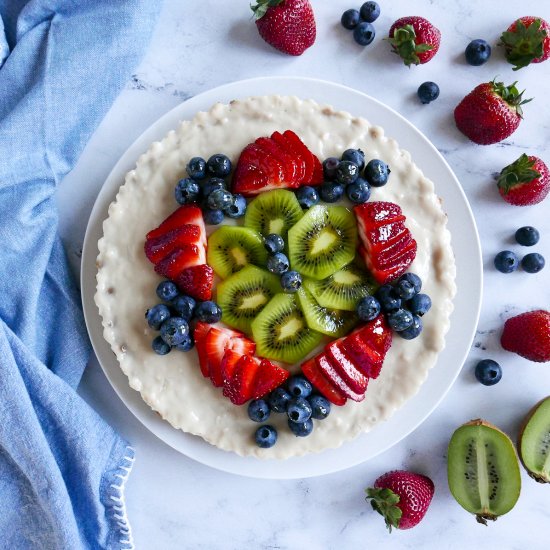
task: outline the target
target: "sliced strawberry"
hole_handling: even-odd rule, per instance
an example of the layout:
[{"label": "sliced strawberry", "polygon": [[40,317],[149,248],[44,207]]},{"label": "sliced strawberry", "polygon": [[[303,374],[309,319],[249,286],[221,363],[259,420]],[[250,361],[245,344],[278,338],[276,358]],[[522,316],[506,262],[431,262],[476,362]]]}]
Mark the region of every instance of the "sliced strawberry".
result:
[{"label": "sliced strawberry", "polygon": [[255,144],[266,153],[274,157],[282,164],[284,171],[284,180],[288,185],[290,187],[298,187],[299,183],[296,177],[296,162],[294,161],[294,157],[289,154],[282,148],[271,138],[261,137],[256,140]]},{"label": "sliced strawberry", "polygon": [[154,269],[159,274],[174,281],[182,271],[190,267],[206,263],[203,258],[204,254],[204,248],[193,245],[185,245],[175,250],[155,265]]},{"label": "sliced strawberry", "polygon": [[363,393],[367,390],[368,379],[357,368],[353,359],[343,346],[344,338],[332,342],[325,347],[325,352],[330,361],[334,366],[339,374],[347,385],[354,391],[358,393]]},{"label": "sliced strawberry", "polygon": [[144,247],[145,254],[152,263],[156,264],[177,248],[186,245],[201,245],[200,236],[200,231],[198,226],[193,224],[184,224],[183,226],[169,231],[162,235],[146,240]]},{"label": "sliced strawberry", "polygon": [[229,398],[231,402],[237,405],[242,405],[251,398],[254,380],[260,363],[258,359],[243,354],[236,363],[233,370],[232,374],[223,380],[223,395]]},{"label": "sliced strawberry", "polygon": [[347,397],[355,401],[359,402],[363,400],[366,395],[363,393],[355,392],[344,380],[338,373],[335,367],[325,353],[323,353],[315,357],[317,364],[322,373],[331,381],[333,385],[343,393]]},{"label": "sliced strawberry", "polygon": [[286,151],[294,160],[296,167],[296,174],[295,178],[297,183],[295,184],[297,185],[301,184],[304,180],[306,172],[306,163],[304,159],[291,145],[281,133],[276,131],[270,137],[278,144],[280,148]]},{"label": "sliced strawberry", "polygon": [[304,177],[301,183],[303,184],[307,184],[312,182],[313,175],[315,167],[314,155],[309,150],[305,144],[301,140],[292,130],[288,130],[282,133],[288,144],[288,147],[293,153],[301,156],[305,163],[305,172]]},{"label": "sliced strawberry", "polygon": [[254,355],[256,348],[256,343],[249,339],[244,336],[235,336],[231,338],[230,347],[232,350],[243,355]]},{"label": "sliced strawberry", "polygon": [[269,393],[282,384],[290,376],[290,372],[283,368],[270,362],[266,359],[261,359],[260,365],[258,370],[251,397],[253,399],[260,399],[264,397]]},{"label": "sliced strawberry", "polygon": [[415,243],[410,232],[406,230],[400,235],[398,239],[394,240],[393,243],[387,246],[377,254],[377,265],[381,267],[391,266],[392,262],[406,251],[411,248],[411,243]]},{"label": "sliced strawberry", "polygon": [[175,281],[180,291],[187,295],[192,297],[200,301],[210,300],[212,296],[212,291],[214,279],[214,273],[212,268],[207,263],[195,266],[189,267],[183,270],[177,277]]},{"label": "sliced strawberry", "polygon": [[338,406],[342,406],[346,403],[347,399],[343,392],[338,389],[323,373],[320,369],[315,358],[312,358],[302,364],[302,372],[312,384],[318,392],[319,392],[332,403]]},{"label": "sliced strawberry", "polygon": [[222,385],[223,381],[222,366],[221,368],[222,361],[226,348],[228,348],[230,343],[231,337],[224,328],[217,327],[212,327],[206,337],[205,344],[205,348],[208,364],[209,375],[213,384],[217,387]]},{"label": "sliced strawberry", "polygon": [[353,208],[359,225],[365,227],[369,227],[375,225],[380,225],[399,221],[403,221],[406,219],[402,212],[400,206],[394,203],[383,201],[375,201],[368,203],[364,203]]},{"label": "sliced strawberry", "polygon": [[352,359],[357,369],[366,377],[374,379],[379,375],[382,366],[383,360],[380,354],[364,341],[359,333],[357,332],[345,338],[344,343],[344,347],[347,353]]},{"label": "sliced strawberry", "polygon": [[211,325],[199,321],[196,324],[193,334],[195,344],[199,358],[199,362],[201,371],[204,377],[209,377],[210,375],[207,356],[206,351],[206,339],[207,335],[211,328]]},{"label": "sliced strawberry", "polygon": [[236,366],[242,355],[230,349],[226,349],[223,355],[222,360],[220,366],[220,375],[216,375],[215,380],[212,381],[216,387],[220,387],[230,383],[233,377],[235,370]]},{"label": "sliced strawberry", "polygon": [[376,280],[382,285],[395,280],[403,274],[414,260],[416,256],[417,244],[413,239],[412,241],[400,254],[400,255],[389,262],[386,262],[387,267],[381,267],[376,264],[376,258],[362,250],[363,258],[368,269]]},{"label": "sliced strawberry", "polygon": [[193,224],[198,226],[201,236],[201,240],[204,245],[207,243],[205,227],[201,209],[195,205],[183,205],[176,210],[155,229],[151,230],[146,236],[146,240],[158,237],[172,230],[187,224]]}]

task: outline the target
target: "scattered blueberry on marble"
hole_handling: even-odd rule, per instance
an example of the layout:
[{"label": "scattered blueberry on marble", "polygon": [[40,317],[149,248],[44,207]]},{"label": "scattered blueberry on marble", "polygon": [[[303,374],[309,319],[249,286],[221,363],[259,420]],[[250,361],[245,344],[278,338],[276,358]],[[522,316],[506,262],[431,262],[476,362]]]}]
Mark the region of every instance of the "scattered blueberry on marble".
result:
[{"label": "scattered blueberry on marble", "polygon": [[179,205],[183,205],[193,203],[198,201],[200,197],[200,187],[198,183],[193,179],[189,178],[185,178],[178,181],[178,182],[175,188],[175,198]]},{"label": "scattered blueberry on marble", "polygon": [[418,316],[422,316],[427,313],[430,309],[432,304],[431,298],[425,294],[419,293],[414,296],[407,304],[408,308],[413,314]]},{"label": "scattered blueberry on marble", "polygon": [[211,225],[217,225],[221,223],[224,219],[224,212],[219,209],[204,209],[203,212],[203,217],[206,224]]},{"label": "scattered blueberry on marble", "polygon": [[489,359],[485,359],[478,362],[475,368],[475,376],[478,381],[482,384],[488,386],[494,385],[499,382],[502,377],[502,370],[500,365],[496,361]]},{"label": "scattered blueberry on marble", "polygon": [[296,192],[296,197],[301,207],[305,209],[308,209],[315,205],[319,202],[319,195],[317,191],[314,187],[310,186],[304,186],[299,188]]},{"label": "scattered blueberry on marble", "polygon": [[391,171],[386,163],[379,159],[373,159],[367,163],[364,172],[364,176],[370,185],[374,187],[380,187],[385,185],[388,181],[389,175]]},{"label": "scattered blueberry on marble", "polygon": [[341,23],[343,27],[349,30],[353,29],[357,26],[360,21],[360,15],[358,10],[354,9],[348,9],[342,14],[341,19]]},{"label": "scattered blueberry on marble", "polygon": [[240,194],[233,194],[230,201],[229,205],[225,208],[225,212],[229,217],[234,219],[242,217],[246,212],[247,202],[244,196]]},{"label": "scattered blueberry on marble", "polygon": [[313,389],[311,384],[304,376],[296,375],[290,377],[287,382],[287,387],[290,394],[295,397],[301,397],[306,398],[311,394]]},{"label": "scattered blueberry on marble", "polygon": [[286,272],[289,268],[289,261],[287,256],[281,252],[278,252],[268,257],[267,262],[267,269],[272,273],[280,275]]},{"label": "scattered blueberry on marble", "polygon": [[535,228],[531,226],[525,226],[518,229],[515,233],[515,238],[518,244],[525,246],[533,246],[539,242],[540,236],[539,231]]},{"label": "scattered blueberry on marble", "polygon": [[413,315],[413,323],[406,329],[397,333],[401,336],[401,337],[408,340],[411,340],[419,336],[423,328],[423,324],[421,319],[418,315]]},{"label": "scattered blueberry on marble", "polygon": [[479,66],[487,62],[490,57],[491,53],[491,47],[485,40],[481,39],[477,39],[470,42],[467,46],[465,50],[465,56],[467,63],[473,66]]},{"label": "scattered blueberry on marble", "polygon": [[271,254],[275,254],[278,252],[282,252],[284,248],[284,240],[281,235],[275,234],[270,234],[265,237],[264,244],[267,251]]},{"label": "scattered blueberry on marble", "polygon": [[360,320],[365,321],[370,321],[374,319],[379,315],[381,310],[381,306],[378,300],[373,296],[369,295],[360,299],[357,306],[357,314]]},{"label": "scattered blueberry on marble", "polygon": [[336,182],[328,181],[323,183],[320,187],[320,197],[324,202],[329,203],[333,203],[339,201],[342,197],[345,190],[345,186]]},{"label": "scattered blueberry on marble", "polygon": [[204,322],[210,324],[220,321],[222,315],[222,311],[219,305],[212,301],[205,301],[198,304],[195,309],[195,316],[199,321]]},{"label": "scattered blueberry on marble", "polygon": [[311,434],[313,430],[313,422],[311,418],[303,423],[298,423],[288,419],[288,425],[293,434],[299,437],[305,437]]},{"label": "scattered blueberry on marble", "polygon": [[223,178],[227,176],[231,171],[232,166],[230,159],[226,155],[220,154],[216,154],[211,156],[208,160],[206,164],[207,171],[211,174],[219,178]]},{"label": "scattered blueberry on marble", "polygon": [[257,445],[262,448],[270,448],[274,446],[277,440],[277,430],[273,426],[269,425],[263,425],[258,428],[255,433],[255,440]]},{"label": "scattered blueberry on marble", "polygon": [[270,408],[267,402],[263,399],[250,401],[248,408],[248,415],[251,420],[255,422],[264,422],[269,418],[270,414]]},{"label": "scattered blueberry on marble", "polygon": [[363,204],[369,200],[371,194],[371,190],[370,186],[366,180],[360,177],[358,177],[353,183],[349,184],[346,188],[346,194],[349,200],[355,204]]},{"label": "scattered blueberry on marble", "polygon": [[540,272],[545,266],[545,259],[541,254],[537,253],[531,253],[524,256],[521,261],[521,266],[524,271],[532,274]]},{"label": "scattered blueberry on marble", "polygon": [[518,268],[519,262],[518,258],[514,252],[505,250],[500,252],[495,256],[494,261],[494,265],[496,269],[500,272],[505,273],[510,273],[514,271]]},{"label": "scattered blueberry on marble", "polygon": [[196,305],[196,301],[192,297],[185,295],[177,295],[171,302],[173,309],[177,312],[179,316],[188,321],[192,318]]},{"label": "scattered blueberry on marble", "polygon": [[292,293],[297,292],[302,285],[302,279],[300,273],[294,270],[291,270],[284,273],[281,277],[281,285],[284,291],[288,293]]},{"label": "scattered blueberry on marble", "polygon": [[163,281],[159,283],[156,289],[156,294],[160,299],[168,302],[174,299],[179,294],[177,286],[172,281]]},{"label": "scattered blueberry on marble", "polygon": [[203,158],[199,157],[194,157],[187,163],[186,170],[188,175],[195,180],[203,180],[206,176],[206,162]]},{"label": "scattered blueberry on marble", "polygon": [[268,397],[268,403],[272,411],[278,413],[286,413],[288,403],[292,398],[291,394],[284,388],[281,386],[271,392]]},{"label": "scattered blueberry on marble", "polygon": [[348,149],[344,151],[341,157],[341,160],[354,162],[359,168],[360,172],[364,168],[365,164],[365,156],[364,152],[360,149]]},{"label": "scattered blueberry on marble", "polygon": [[428,104],[435,100],[439,97],[440,91],[439,87],[436,83],[431,81],[428,81],[421,84],[418,89],[417,92],[418,97],[422,104]]},{"label": "scattered blueberry on marble", "polygon": [[362,20],[371,23],[375,21],[379,17],[380,13],[380,8],[377,2],[371,1],[367,1],[361,6],[360,11],[360,16]]},{"label": "scattered blueberry on marble", "polygon": [[307,398],[310,404],[312,409],[312,413],[311,417],[315,419],[321,420],[326,418],[330,414],[331,406],[329,401],[324,397],[320,395],[316,394]]},{"label": "scattered blueberry on marble", "polygon": [[164,355],[168,354],[171,350],[171,346],[165,342],[161,336],[158,336],[152,340],[152,347],[153,351],[159,355]]},{"label": "scattered blueberry on marble", "polygon": [[162,324],[160,328],[160,335],[162,338],[168,345],[173,346],[183,343],[186,338],[189,334],[189,326],[186,320],[180,317],[171,317]]},{"label": "scattered blueberry on marble", "polygon": [[353,30],[353,37],[356,43],[362,46],[369,45],[374,40],[375,36],[375,29],[373,25],[369,22],[363,21],[356,26]]},{"label": "scattered blueberry on marble", "polygon": [[155,330],[159,330],[161,326],[164,322],[170,318],[171,314],[169,308],[163,304],[159,304],[154,306],[146,311],[146,319],[150,327]]}]

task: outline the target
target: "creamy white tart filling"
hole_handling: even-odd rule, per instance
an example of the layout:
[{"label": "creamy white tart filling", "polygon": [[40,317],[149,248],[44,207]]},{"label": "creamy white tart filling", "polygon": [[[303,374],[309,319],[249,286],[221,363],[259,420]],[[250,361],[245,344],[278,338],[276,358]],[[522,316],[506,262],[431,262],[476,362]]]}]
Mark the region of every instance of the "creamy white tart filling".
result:
[{"label": "creamy white tart filling", "polygon": [[[386,137],[382,128],[371,125],[365,120],[314,102],[288,96],[262,96],[215,105],[207,112],[198,113],[193,120],[183,122],[160,142],[153,143],[126,178],[109,210],[99,247],[96,302],[102,319],[104,334],[132,388],[139,392],[146,403],[174,427],[201,437],[218,448],[244,455],[281,459],[337,447],[384,420],[417,392],[444,346],[455,292],[455,264],[446,217],[433,185],[394,140]],[[272,414],[269,422],[278,429],[278,442],[270,449],[259,449],[252,436],[258,425],[248,419],[247,406],[235,406],[201,374],[195,349],[186,353],[174,351],[165,356],[156,355],[151,348],[151,341],[157,334],[147,326],[143,313],[158,301],[154,290],[161,279],[143,253],[145,235],[175,210],[174,186],[185,174],[185,167],[190,158],[222,152],[236,162],[242,149],[256,138],[287,129],[293,130],[320,159],[340,155],[347,148],[361,148],[369,158],[379,158],[390,164],[391,174],[388,185],[373,190],[371,200],[385,200],[399,204],[407,218],[406,224],[418,243],[417,257],[409,269],[423,279],[423,291],[432,297],[433,307],[424,318],[424,330],[417,339],[409,341],[395,335],[379,378],[370,381],[364,402],[348,401],[344,407],[333,406],[328,419],[314,422],[313,434],[300,439],[289,432],[284,415]]]}]

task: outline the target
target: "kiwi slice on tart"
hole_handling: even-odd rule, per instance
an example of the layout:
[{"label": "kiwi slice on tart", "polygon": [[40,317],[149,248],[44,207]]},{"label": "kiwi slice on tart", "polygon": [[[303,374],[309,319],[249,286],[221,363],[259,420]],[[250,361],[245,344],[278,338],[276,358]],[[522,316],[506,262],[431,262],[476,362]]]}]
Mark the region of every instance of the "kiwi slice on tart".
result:
[{"label": "kiwi slice on tart", "polygon": [[303,286],[297,291],[296,296],[309,328],[334,338],[338,338],[345,335],[358,324],[359,320],[355,312],[322,307],[318,303],[308,289]]},{"label": "kiwi slice on tart", "polygon": [[532,478],[541,483],[550,483],[550,396],[539,402],[530,410],[525,419],[519,436],[518,447],[520,457],[523,464]]},{"label": "kiwi slice on tart", "polygon": [[365,296],[374,294],[379,286],[369,273],[368,273],[352,263],[346,266],[324,279],[320,281],[309,279],[304,282],[304,286],[309,290],[319,305],[323,307],[351,311],[355,311],[358,301]]},{"label": "kiwi slice on tart", "polygon": [[310,277],[314,279],[323,279],[351,262],[354,258],[358,240],[355,217],[350,210],[342,206],[330,206],[318,205],[309,209],[301,219],[288,231],[288,239],[289,257],[292,269],[299,271],[303,276]]},{"label": "kiwi slice on tart", "polygon": [[222,321],[231,327],[235,328],[249,334],[251,333],[251,324],[254,319],[277,292],[281,290],[279,278],[275,275],[254,265],[249,265],[217,285],[217,302],[222,310]]},{"label": "kiwi slice on tart", "polygon": [[322,339],[322,334],[309,328],[304,315],[293,294],[277,293],[253,321],[251,326],[253,337],[256,343],[256,355],[291,364],[298,362],[319,345]]},{"label": "kiwi slice on tart", "polygon": [[208,237],[207,263],[213,268],[217,275],[224,279],[237,272],[249,264],[264,266],[267,260],[267,252],[264,246],[262,235],[253,230],[245,227],[231,226],[222,226]]},{"label": "kiwi slice on tart", "polygon": [[290,228],[302,218],[303,212],[294,193],[283,189],[264,192],[249,203],[244,218],[244,225],[258,232],[265,237],[270,234],[279,234],[285,239]]},{"label": "kiwi slice on tart", "polygon": [[452,436],[448,449],[448,482],[451,493],[462,507],[475,515],[478,522],[486,524],[488,520],[494,520],[510,511],[518,500],[521,488],[521,481],[518,458],[514,447],[509,437],[493,425],[481,419],[477,419],[467,423],[457,429]]}]

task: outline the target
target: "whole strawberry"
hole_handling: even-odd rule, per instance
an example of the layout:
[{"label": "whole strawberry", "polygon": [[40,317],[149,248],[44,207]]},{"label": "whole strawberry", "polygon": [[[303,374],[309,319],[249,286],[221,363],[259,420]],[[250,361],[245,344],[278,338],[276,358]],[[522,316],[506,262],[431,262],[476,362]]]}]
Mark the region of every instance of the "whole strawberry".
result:
[{"label": "whole strawberry", "polygon": [[517,70],[532,63],[539,63],[546,60],[550,57],[550,25],[543,19],[539,17],[527,16],[518,19],[501,35],[500,44],[504,46],[506,58],[508,62],[514,65],[513,70]]},{"label": "whole strawberry", "polygon": [[478,144],[486,145],[496,143],[510,136],[518,127],[523,116],[521,106],[532,99],[523,100],[523,93],[516,88],[517,81],[507,87],[501,82],[492,81],[487,83],[480,84],[462,100],[454,110],[454,117],[457,128],[471,140]]},{"label": "whole strawberry", "polygon": [[394,22],[389,31],[389,41],[392,46],[394,52],[398,54],[407,66],[427,63],[434,57],[439,48],[441,36],[441,32],[425,18],[416,16],[410,16],[401,18]]},{"label": "whole strawberry", "polygon": [[544,162],[539,158],[535,156],[529,156],[522,154],[517,160],[503,169],[500,174],[497,183],[499,191],[504,200],[512,205],[525,206],[540,203],[548,194],[550,190],[550,171]]},{"label": "whole strawberry", "polygon": [[550,312],[543,310],[537,310],[518,315],[509,319],[505,322],[504,329],[501,338],[501,346],[508,351],[514,352],[523,357],[531,361],[538,362],[546,362],[550,361]]},{"label": "whole strawberry", "polygon": [[394,527],[400,529],[408,529],[414,527],[422,520],[428,509],[434,493],[434,485],[431,479],[423,475],[408,471],[396,470],[382,475],[375,482],[374,487],[366,489],[367,500],[371,499],[371,504],[374,510],[384,516],[389,532]]},{"label": "whole strawberry", "polygon": [[297,56],[301,54],[315,42],[316,34],[316,25],[313,10],[308,0],[257,0],[257,4],[251,6],[256,19],[256,25],[262,38],[271,45],[284,53]]}]

